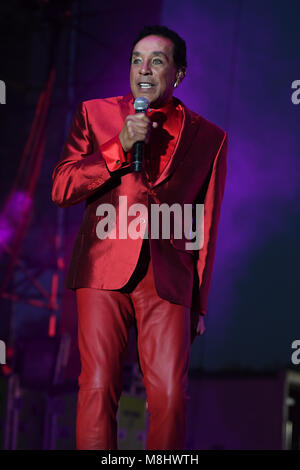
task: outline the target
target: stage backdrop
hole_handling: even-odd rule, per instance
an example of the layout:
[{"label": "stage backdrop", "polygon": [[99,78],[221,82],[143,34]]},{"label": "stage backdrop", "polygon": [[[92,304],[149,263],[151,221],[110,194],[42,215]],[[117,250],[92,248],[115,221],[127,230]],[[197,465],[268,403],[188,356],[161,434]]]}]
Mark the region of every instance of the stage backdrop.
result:
[{"label": "stage backdrop", "polygon": [[[46,150],[35,205],[35,217],[23,246],[24,258],[35,264],[52,266],[55,259],[55,238],[58,210],[50,200],[51,173],[58,160],[70,121],[80,101],[124,94],[129,91],[129,53],[131,44],[140,28],[146,24],[160,23],[174,29],[186,40],[188,55],[187,76],[175,94],[192,109],[228,131],[229,143],[227,180],[219,228],[215,263],[206,320],[207,329],[203,337],[197,338],[192,348],[191,367],[211,370],[239,368],[266,369],[291,365],[292,341],[300,338],[300,325],[298,293],[299,237],[299,127],[300,106],[292,102],[292,81],[300,79],[298,58],[300,5],[298,1],[264,0],[212,0],[176,2],[170,0],[146,2],[135,1],[123,2],[114,0],[105,5],[95,0],[79,2],[80,7],[71,18],[72,27],[66,20],[60,35],[56,59],[57,72],[47,128]],[[30,126],[37,99],[48,74],[52,36],[51,17],[41,17],[23,3],[14,16],[15,25],[11,35],[10,52],[4,57],[7,68],[7,99],[1,137],[3,179],[1,202],[10,188]],[[37,331],[36,323],[43,323],[42,330],[47,331],[47,312],[15,303],[13,307],[13,327],[15,333]],[[82,219],[84,203],[64,210],[66,262]],[[61,326],[64,331],[71,331],[76,341],[76,317],[74,292],[62,290],[62,309]],[[43,282],[49,286],[50,274],[45,272]]]}]

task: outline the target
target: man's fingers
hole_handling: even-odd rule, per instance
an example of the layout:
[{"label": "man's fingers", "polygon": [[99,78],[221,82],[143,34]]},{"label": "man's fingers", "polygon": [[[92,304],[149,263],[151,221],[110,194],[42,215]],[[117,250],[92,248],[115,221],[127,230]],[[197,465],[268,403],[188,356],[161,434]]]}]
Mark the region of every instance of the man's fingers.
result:
[{"label": "man's fingers", "polygon": [[151,123],[151,127],[149,127],[149,123],[147,122],[140,122],[128,121],[127,126],[128,132],[131,138],[136,137],[142,138],[142,140],[144,140],[149,132],[152,126],[157,128],[158,124],[159,123],[153,122],[155,123]]},{"label": "man's fingers", "polygon": [[139,114],[128,115],[122,130],[120,134],[120,139],[124,150],[127,151],[131,149],[135,142],[142,141],[148,144],[152,128],[156,128],[159,124],[157,122],[153,122],[143,113],[137,113]]},{"label": "man's fingers", "polygon": [[205,332],[206,328],[204,323],[204,319],[203,316],[199,315],[198,319],[197,330],[196,328],[197,334],[197,335],[201,335]]},{"label": "man's fingers", "polygon": [[129,122],[127,125],[128,129],[132,129],[136,131],[137,130],[144,131],[148,130],[149,126],[149,124],[144,122],[138,123]]},{"label": "man's fingers", "polygon": [[146,134],[143,132],[138,132],[132,131],[132,133],[130,135],[131,139],[135,142],[140,141],[146,141],[148,136],[147,137],[147,132]]},{"label": "man's fingers", "polygon": [[138,123],[142,122],[149,123],[151,122],[150,118],[143,113],[138,113],[136,114],[127,116],[127,120],[129,123],[129,121]]},{"label": "man's fingers", "polygon": [[201,329],[197,330],[197,335],[201,335],[205,332],[206,328],[199,328]]},{"label": "man's fingers", "polygon": [[137,119],[136,118],[140,120],[144,120],[150,122],[150,118],[144,113],[135,113],[137,114],[131,115],[133,119]]},{"label": "man's fingers", "polygon": [[129,122],[127,125],[128,132],[130,136],[131,137],[135,136],[134,135],[134,131],[133,128],[130,124]]},{"label": "man's fingers", "polygon": [[145,135],[147,132],[147,125],[146,127],[142,126],[134,126],[130,124],[128,124],[128,131],[131,137],[138,134],[141,135]]}]

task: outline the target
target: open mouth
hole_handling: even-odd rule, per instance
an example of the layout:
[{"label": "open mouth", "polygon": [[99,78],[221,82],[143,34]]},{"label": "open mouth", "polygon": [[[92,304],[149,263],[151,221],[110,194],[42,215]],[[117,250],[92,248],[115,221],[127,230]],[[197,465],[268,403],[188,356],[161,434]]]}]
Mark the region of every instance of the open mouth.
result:
[{"label": "open mouth", "polygon": [[146,82],[142,82],[138,83],[139,88],[146,90],[144,89],[150,89],[154,87],[156,85]]}]

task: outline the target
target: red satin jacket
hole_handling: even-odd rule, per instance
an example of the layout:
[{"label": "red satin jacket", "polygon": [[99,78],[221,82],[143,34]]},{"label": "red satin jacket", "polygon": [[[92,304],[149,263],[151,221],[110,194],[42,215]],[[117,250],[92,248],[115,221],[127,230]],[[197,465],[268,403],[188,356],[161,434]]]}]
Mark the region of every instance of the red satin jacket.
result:
[{"label": "red satin jacket", "polygon": [[[66,287],[72,289],[84,287],[103,289],[119,289],[128,282],[137,264],[152,204],[179,204],[183,208],[185,204],[204,203],[204,244],[199,250],[186,250],[186,238],[175,238],[172,230],[169,238],[152,238],[149,230],[149,240],[156,287],[159,296],[174,303],[184,305],[204,314],[206,310],[215,254],[218,224],[225,185],[227,166],[227,134],[217,126],[189,109],[178,98],[173,98],[176,105],[180,104],[183,111],[183,118],[178,140],[170,159],[162,172],[155,181],[149,182],[144,172],[134,173],[124,161],[124,156],[119,137],[126,116],[132,113],[133,97],[130,93],[124,96],[85,101],[80,104],[76,113],[60,159],[52,172],[52,200],[60,207],[67,207],[85,201],[84,217],[74,245],[66,281]],[[117,234],[120,221],[119,200],[123,210],[134,204],[140,204],[140,238],[99,238],[96,230],[100,217],[96,212],[100,204],[112,204],[116,209],[115,229]],[[128,214],[128,224],[137,217]]]}]

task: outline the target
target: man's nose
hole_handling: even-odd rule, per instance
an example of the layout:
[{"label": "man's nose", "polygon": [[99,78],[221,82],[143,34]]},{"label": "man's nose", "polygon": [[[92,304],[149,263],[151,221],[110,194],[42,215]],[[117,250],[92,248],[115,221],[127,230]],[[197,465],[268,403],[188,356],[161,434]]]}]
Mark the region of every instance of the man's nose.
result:
[{"label": "man's nose", "polygon": [[152,72],[150,65],[148,61],[146,61],[141,65],[140,72],[140,73],[144,75],[151,74]]}]

